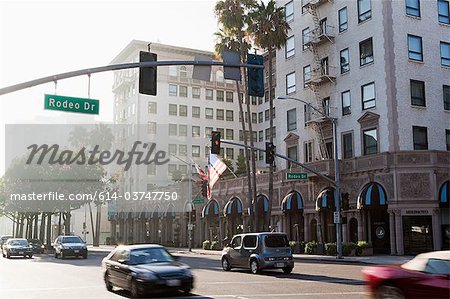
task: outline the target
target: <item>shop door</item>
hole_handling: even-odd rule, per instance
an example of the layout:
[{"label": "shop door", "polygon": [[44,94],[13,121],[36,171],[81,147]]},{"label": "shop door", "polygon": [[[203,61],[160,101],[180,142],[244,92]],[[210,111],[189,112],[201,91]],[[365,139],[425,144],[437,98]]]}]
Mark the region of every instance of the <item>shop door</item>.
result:
[{"label": "shop door", "polygon": [[414,255],[425,252],[432,251],[433,249],[432,226],[432,216],[403,216],[403,225],[404,253],[407,255]]},{"label": "shop door", "polygon": [[371,237],[373,248],[374,253],[379,254],[390,254],[390,241],[389,220],[389,216],[386,209],[370,209],[371,217]]}]

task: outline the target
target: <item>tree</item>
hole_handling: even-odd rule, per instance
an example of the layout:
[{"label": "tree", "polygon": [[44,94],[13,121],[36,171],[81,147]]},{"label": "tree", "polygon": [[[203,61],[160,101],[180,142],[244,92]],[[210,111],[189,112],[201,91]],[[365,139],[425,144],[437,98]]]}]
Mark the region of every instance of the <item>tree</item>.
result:
[{"label": "tree", "polygon": [[237,169],[235,173],[239,177],[243,175],[245,175],[246,171],[246,160],[244,156],[245,155],[240,154],[237,158]]},{"label": "tree", "polygon": [[234,172],[234,170],[233,161],[229,159],[225,158],[222,158],[222,160],[226,165],[228,169],[226,170],[225,171],[221,178],[223,179],[234,178],[234,176],[232,172]]},{"label": "tree", "polygon": [[[274,0],[270,0],[267,5],[262,1],[253,8],[249,15],[250,21],[249,30],[256,46],[266,51],[268,55],[269,73],[269,99],[270,131],[270,142],[273,143],[273,99],[275,95],[273,93],[273,80],[272,76],[273,72],[273,57],[276,49],[280,49],[286,44],[288,33],[290,27],[285,18],[284,7],[277,7]],[[269,169],[269,209],[265,219],[270,226],[270,221],[273,196],[273,175],[274,167],[272,163]]]},{"label": "tree", "polygon": [[[246,61],[245,53],[250,47],[245,37],[248,24],[248,13],[256,4],[256,0],[221,0],[216,3],[214,10],[217,17],[220,28],[216,36],[218,36],[218,41],[216,45],[216,50],[221,49],[226,49],[239,52],[241,63]],[[236,81],[238,97],[239,110],[244,138],[244,143],[246,146],[249,139],[252,146],[253,144],[253,137],[251,118],[251,113],[250,106],[246,90],[247,88],[244,79],[244,98],[241,98],[240,83]],[[255,201],[256,191],[256,158],[254,152],[245,150],[245,154],[247,167],[248,186],[249,198],[250,202]],[[243,111],[242,104],[245,96],[247,99],[247,112],[249,120],[249,134],[247,134],[245,123],[245,116]],[[246,69],[244,69],[243,76],[246,79]],[[251,160],[252,167],[249,166]]]}]

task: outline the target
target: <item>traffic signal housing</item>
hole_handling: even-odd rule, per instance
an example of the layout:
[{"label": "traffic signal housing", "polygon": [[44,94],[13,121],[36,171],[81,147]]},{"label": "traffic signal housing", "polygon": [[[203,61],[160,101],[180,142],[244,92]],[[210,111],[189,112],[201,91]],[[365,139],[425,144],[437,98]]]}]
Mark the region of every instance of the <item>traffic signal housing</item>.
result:
[{"label": "traffic signal housing", "polygon": [[[264,97],[264,69],[260,68],[248,67],[248,96]],[[255,65],[264,65],[264,60],[262,55],[252,54],[248,53],[247,56],[247,63]]]},{"label": "traffic signal housing", "polygon": [[214,154],[220,154],[220,140],[221,136],[220,132],[216,131],[214,131],[212,132],[211,141],[211,153]]},{"label": "traffic signal housing", "polygon": [[201,191],[202,196],[206,198],[207,197],[208,189],[208,182],[206,180],[202,180]]},{"label": "traffic signal housing", "polygon": [[[157,94],[157,66],[151,67],[139,67],[139,93],[144,94],[156,96]],[[140,62],[148,62],[157,61],[157,54],[149,52],[140,51]]]},{"label": "traffic signal housing", "polygon": [[276,148],[273,143],[269,142],[266,142],[266,164],[270,164],[271,166],[274,162],[275,156],[275,150]]}]

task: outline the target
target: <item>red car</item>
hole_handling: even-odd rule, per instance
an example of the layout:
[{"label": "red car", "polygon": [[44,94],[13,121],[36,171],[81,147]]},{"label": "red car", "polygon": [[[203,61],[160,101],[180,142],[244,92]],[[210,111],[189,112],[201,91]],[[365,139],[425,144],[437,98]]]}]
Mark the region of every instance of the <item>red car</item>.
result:
[{"label": "red car", "polygon": [[401,265],[383,266],[374,266],[363,269],[363,275],[373,297],[378,298],[425,298],[429,299],[446,298],[450,298],[450,251],[437,251],[417,255],[415,258],[406,263]]}]

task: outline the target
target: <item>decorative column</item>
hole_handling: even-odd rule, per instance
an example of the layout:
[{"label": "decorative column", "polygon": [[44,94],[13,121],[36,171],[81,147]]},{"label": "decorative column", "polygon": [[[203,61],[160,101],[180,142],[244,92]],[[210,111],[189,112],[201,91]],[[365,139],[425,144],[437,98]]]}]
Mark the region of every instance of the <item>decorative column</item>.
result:
[{"label": "decorative column", "polygon": [[440,230],[441,232],[440,219],[440,209],[438,208],[434,208],[432,212],[432,227],[433,243],[433,247],[434,251],[441,250],[441,243],[442,245],[441,235]]},{"label": "decorative column", "polygon": [[394,209],[395,219],[395,225],[396,237],[396,241],[397,255],[404,255],[403,235],[402,218],[400,209],[396,209],[395,211]]},{"label": "decorative column", "polygon": [[304,240],[305,242],[309,242],[311,238],[310,235],[309,216],[309,214],[304,214],[303,220],[304,224]]},{"label": "decorative column", "polygon": [[388,210],[389,216],[389,220],[390,238],[390,245],[391,255],[396,255],[396,239],[395,220],[395,216],[393,211],[392,210]]}]

